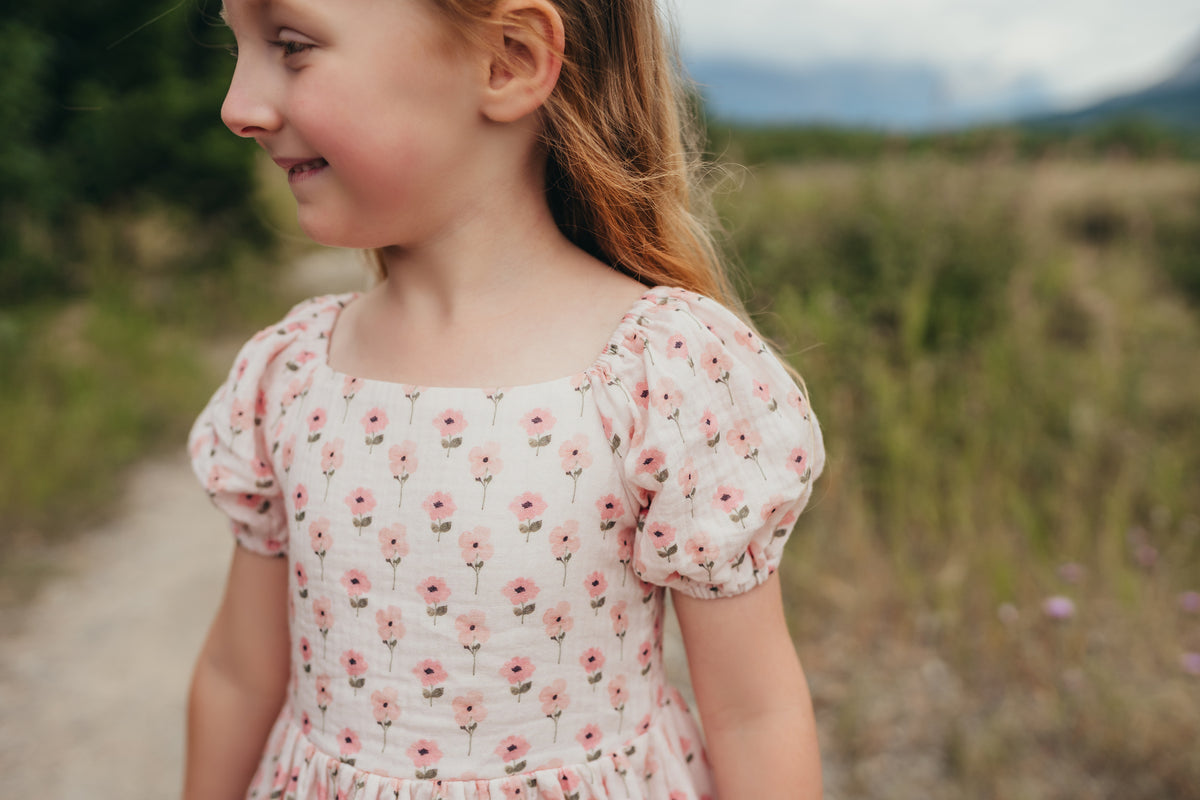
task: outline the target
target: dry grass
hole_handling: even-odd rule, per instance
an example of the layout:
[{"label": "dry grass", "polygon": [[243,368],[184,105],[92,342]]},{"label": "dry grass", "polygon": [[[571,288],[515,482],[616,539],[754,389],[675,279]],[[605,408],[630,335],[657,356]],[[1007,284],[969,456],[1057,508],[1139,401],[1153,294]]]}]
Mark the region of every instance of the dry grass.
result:
[{"label": "dry grass", "polygon": [[[952,163],[928,160],[870,166],[822,165],[757,174],[726,212],[762,309],[766,329],[793,346],[825,428],[831,459],[816,499],[789,546],[789,606],[822,723],[829,795],[835,797],[1200,798],[1200,677],[1183,669],[1181,654],[1200,651],[1200,616],[1180,609],[1179,594],[1200,588],[1200,311],[1162,264],[1174,242],[1200,231],[1200,167],[1177,163]],[[1072,600],[1072,617],[1052,620],[1041,605],[1052,595]]]}]

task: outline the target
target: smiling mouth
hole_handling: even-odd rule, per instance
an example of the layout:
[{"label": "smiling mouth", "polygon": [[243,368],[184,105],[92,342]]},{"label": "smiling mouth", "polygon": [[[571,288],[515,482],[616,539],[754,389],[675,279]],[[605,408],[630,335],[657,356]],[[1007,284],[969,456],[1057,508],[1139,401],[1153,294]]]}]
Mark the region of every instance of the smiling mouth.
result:
[{"label": "smiling mouth", "polygon": [[291,167],[288,171],[289,177],[295,177],[314,170],[327,166],[328,162],[322,158],[319,158],[297,164]]}]

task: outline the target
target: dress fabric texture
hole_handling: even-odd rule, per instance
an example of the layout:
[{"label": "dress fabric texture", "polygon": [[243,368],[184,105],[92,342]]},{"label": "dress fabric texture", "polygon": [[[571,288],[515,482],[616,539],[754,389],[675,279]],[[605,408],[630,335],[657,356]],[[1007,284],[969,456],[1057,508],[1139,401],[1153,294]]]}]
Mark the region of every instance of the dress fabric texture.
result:
[{"label": "dress fabric texture", "polygon": [[749,328],[720,304],[686,290],[651,288],[628,310],[595,363],[579,374],[536,384],[490,388],[425,387],[347,376],[327,364],[329,335],[352,294],[306,300],[248,342],[191,432],[190,451],[196,473],[230,521],[239,546],[290,559],[288,607],[292,661],[289,689],[247,797],[476,800],[506,798],[697,800],[714,795],[700,733],[680,694],[665,681],[661,650],[664,588],[703,598],[735,595],[762,583],[778,566],[783,545],[824,464],[818,421],[785,369]]}]

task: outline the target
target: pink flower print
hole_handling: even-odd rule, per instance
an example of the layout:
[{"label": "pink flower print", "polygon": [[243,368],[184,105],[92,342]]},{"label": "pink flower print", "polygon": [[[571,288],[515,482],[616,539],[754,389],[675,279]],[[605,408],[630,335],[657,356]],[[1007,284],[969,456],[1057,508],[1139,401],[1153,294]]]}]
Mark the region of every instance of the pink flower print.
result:
[{"label": "pink flower print", "polygon": [[602,671],[605,661],[605,657],[602,651],[598,648],[593,647],[584,651],[580,658],[580,663],[586,671],[588,683],[593,686],[593,691],[602,678]]},{"label": "pink flower print", "polygon": [[444,689],[441,685],[449,677],[439,661],[432,659],[425,659],[414,666],[413,673],[421,682],[423,688],[422,693],[423,697],[428,700],[431,707],[433,706],[433,700],[444,695]]},{"label": "pink flower print", "polygon": [[644,676],[650,671],[652,662],[653,648],[650,640],[645,640],[639,648],[638,659],[641,669],[640,674]]},{"label": "pink flower print", "polygon": [[740,523],[744,529],[745,520],[749,513],[749,506],[743,505],[744,493],[739,489],[721,484],[714,494],[712,503],[713,507],[720,510],[729,515],[731,521]]},{"label": "pink flower print", "polygon": [[622,573],[620,573],[620,585],[625,585],[625,581],[629,578],[629,566],[634,558],[634,525],[627,525],[617,533],[617,559],[622,567]]},{"label": "pink flower print", "polygon": [[361,385],[361,380],[355,377],[347,376],[344,380],[342,390],[342,394],[346,407],[343,418],[344,423],[348,417],[348,412],[351,403]]},{"label": "pink flower print", "polygon": [[353,526],[358,529],[360,536],[363,529],[369,526],[372,520],[370,513],[376,506],[376,501],[371,490],[364,487],[357,487],[343,499],[350,510],[353,517]]},{"label": "pink flower print", "polygon": [[390,673],[393,667],[394,652],[399,640],[405,635],[405,627],[402,620],[402,609],[390,604],[386,609],[382,609],[376,612],[375,618],[377,626],[377,631],[382,643],[389,649],[389,663],[388,670]]},{"label": "pink flower print", "polygon": [[655,448],[650,448],[641,451],[638,457],[636,469],[636,474],[649,474],[660,484],[664,483],[669,475],[669,470],[665,465],[666,455],[662,450]]},{"label": "pink flower print", "polygon": [[497,442],[489,442],[484,445],[473,448],[469,455],[470,466],[472,475],[477,483],[481,485],[483,493],[480,509],[484,508],[486,504],[486,492],[495,475],[499,473],[502,467],[502,462],[499,458],[500,446]]},{"label": "pink flower print", "polygon": [[766,477],[758,460],[761,436],[752,428],[747,420],[743,419],[737,421],[730,429],[728,439],[730,446],[736,454],[747,460],[752,460],[765,481]]},{"label": "pink flower print", "polygon": [[580,395],[580,417],[583,417],[585,410],[586,397],[591,388],[591,381],[586,373],[581,373],[572,377],[570,382],[572,389]]},{"label": "pink flower print", "polygon": [[306,636],[301,636],[300,641],[299,648],[303,661],[306,665],[306,672],[308,672],[312,656],[311,644]]},{"label": "pink flower print", "polygon": [[327,499],[331,480],[337,469],[341,468],[343,461],[343,440],[339,438],[328,442],[322,446],[321,466],[327,482],[324,498]]},{"label": "pink flower print", "polygon": [[605,593],[608,585],[607,580],[603,572],[599,571],[594,571],[585,578],[584,585],[591,599],[591,607],[598,616],[598,611],[605,603]]},{"label": "pink flower print", "polygon": [[416,771],[415,775],[418,780],[431,780],[437,777],[437,770],[434,765],[444,756],[435,741],[423,739],[417,741],[410,745],[406,752],[409,758],[413,761]]},{"label": "pink flower print", "polygon": [[400,717],[400,710],[398,698],[398,692],[394,687],[372,692],[371,699],[373,710],[373,714],[377,723],[383,729],[383,745],[381,752],[386,751],[386,738],[388,728]]},{"label": "pink flower print", "polygon": [[627,602],[622,600],[615,603],[610,610],[614,633],[619,640],[620,648],[619,658],[623,660],[623,643],[628,629],[629,621],[627,615]]},{"label": "pink flower print", "polygon": [[552,438],[551,431],[557,420],[549,409],[543,408],[536,408],[522,416],[520,423],[529,435],[528,444],[535,449],[535,455],[540,454],[540,448],[549,444]]},{"label": "pink flower print", "polygon": [[456,621],[456,627],[458,631],[460,644],[472,654],[472,675],[475,674],[477,655],[481,647],[489,638],[490,632],[486,624],[485,613],[481,610],[474,610],[458,617]]},{"label": "pink flower print", "polygon": [[333,623],[332,610],[332,600],[326,596],[319,598],[315,598],[313,602],[313,610],[314,618],[317,628],[321,632],[323,641],[323,657],[326,652],[327,644],[327,637]]},{"label": "pink flower print", "polygon": [[307,418],[308,431],[307,438],[307,442],[310,446],[314,443],[320,440],[324,428],[327,422],[327,412],[325,408],[318,408],[311,411]]},{"label": "pink flower print", "polygon": [[523,759],[530,749],[530,745],[524,737],[517,735],[510,735],[501,741],[494,752],[506,762],[505,767],[506,774],[511,775],[521,772],[525,769],[526,763]]},{"label": "pink flower print", "polygon": [[712,570],[720,554],[719,548],[711,542],[710,538],[704,532],[694,532],[685,545],[685,549],[692,562],[706,570],[708,583],[712,585]]},{"label": "pink flower print", "polygon": [[764,352],[765,348],[758,336],[750,329],[746,327],[742,327],[734,332],[734,339],[740,345],[757,354],[758,353]]},{"label": "pink flower print", "polygon": [[384,433],[389,421],[386,413],[382,408],[376,407],[367,411],[360,421],[364,429],[364,442],[368,447],[368,453],[372,452],[374,446],[381,444],[384,438]]},{"label": "pink flower print", "polygon": [[662,522],[656,522],[646,526],[645,533],[653,544],[659,557],[664,558],[669,562],[671,557],[678,551],[678,546],[675,542],[676,532],[674,527]]},{"label": "pink flower print", "polygon": [[597,760],[602,754],[600,745],[602,738],[602,733],[599,727],[595,723],[584,726],[576,735],[576,739],[587,752],[586,759],[589,762]]},{"label": "pink flower print", "polygon": [[393,568],[393,580],[392,589],[396,589],[397,573],[397,568],[410,551],[406,539],[406,531],[404,525],[397,523],[381,529],[378,537],[383,558]]},{"label": "pink flower print", "polygon": [[502,783],[500,787],[504,794],[504,800],[524,800],[529,796],[523,779],[515,775]]},{"label": "pink flower print", "polygon": [[607,531],[615,527],[617,521],[624,513],[624,508],[621,499],[614,494],[608,494],[597,500],[596,505],[600,515],[600,529],[603,539]]},{"label": "pink flower print", "polygon": [[695,367],[693,359],[690,357],[686,340],[680,333],[675,333],[668,338],[667,343],[667,355],[668,359],[685,359],[694,376],[695,373]]},{"label": "pink flower print", "polygon": [[493,556],[493,548],[490,542],[490,530],[483,526],[479,526],[474,529],[465,532],[459,536],[459,544],[463,561],[475,572],[475,582],[474,593],[478,595],[479,577],[483,565]]},{"label": "pink flower print", "polygon": [[507,596],[514,607],[513,612],[520,620],[523,625],[524,618],[535,610],[536,605],[533,601],[541,591],[533,580],[525,578],[516,578],[508,583],[501,591]]},{"label": "pink flower print", "polygon": [[673,421],[676,425],[681,441],[685,443],[679,419],[684,395],[670,378],[663,378],[655,384],[650,396],[655,409],[663,416]]},{"label": "pink flower print", "polygon": [[231,435],[235,437],[252,424],[250,417],[250,408],[241,398],[236,398],[231,402],[230,413],[230,427]]},{"label": "pink flower print", "polygon": [[789,452],[788,463],[788,468],[795,472],[799,476],[802,483],[807,483],[811,477],[811,470],[807,453],[802,448],[798,447]]},{"label": "pink flower print", "polygon": [[441,534],[449,531],[452,526],[451,517],[457,509],[451,495],[445,492],[438,491],[429,495],[422,505],[431,520],[431,531],[435,533],[439,542]]},{"label": "pink flower print", "polygon": [[296,561],[295,568],[291,571],[296,578],[296,587],[299,591],[300,596],[300,600],[308,600],[308,572],[300,561]]},{"label": "pink flower print", "polygon": [[564,572],[562,585],[566,587],[567,571],[567,566],[573,554],[579,549],[578,528],[578,522],[574,520],[570,520],[553,530],[550,537],[551,551],[557,560],[562,563]]},{"label": "pink flower print", "polygon": [[731,406],[735,404],[729,384],[731,361],[727,353],[718,342],[713,342],[706,347],[701,357],[701,363],[704,370],[710,379],[716,382],[725,384],[728,392]]},{"label": "pink flower print", "polygon": [[532,675],[535,670],[535,666],[528,657],[514,657],[504,664],[499,671],[500,675],[509,681],[511,693],[516,696],[518,704],[522,695],[530,690],[532,686]]},{"label": "pink flower print", "polygon": [[578,775],[573,769],[567,768],[560,769],[558,777],[559,786],[564,796],[564,800],[579,800],[579,794],[575,790],[578,788],[581,781]]},{"label": "pink flower print", "polygon": [[650,403],[650,389],[648,384],[645,380],[635,383],[632,394],[632,398],[636,406],[644,410],[648,410]]},{"label": "pink flower print", "polygon": [[294,519],[297,523],[303,521],[306,515],[305,511],[308,501],[308,491],[302,483],[298,483],[292,493],[294,515]]},{"label": "pink flower print", "polygon": [[689,501],[690,511],[691,516],[694,517],[694,502],[698,478],[698,473],[693,459],[688,458],[685,462],[677,478],[681,492],[684,498]]},{"label": "pink flower print", "polygon": [[417,467],[416,444],[411,441],[405,441],[391,447],[388,452],[390,470],[395,480],[399,483],[400,489],[398,507],[402,507],[404,486]]},{"label": "pink flower print", "polygon": [[341,762],[351,765],[355,763],[354,757],[361,749],[361,743],[357,733],[350,728],[346,727],[341,730],[338,735],[340,758]]},{"label": "pink flower print", "polygon": [[804,395],[798,390],[793,390],[788,393],[786,400],[787,404],[795,409],[806,421],[809,416],[807,408],[807,401]]},{"label": "pink flower print", "polygon": [[450,596],[451,592],[443,579],[431,576],[417,585],[417,591],[427,604],[427,615],[433,618],[435,626],[437,618],[447,613],[447,606],[442,602]]},{"label": "pink flower print", "polygon": [[531,533],[539,531],[542,526],[542,521],[538,519],[546,510],[548,506],[539,493],[525,492],[517,497],[510,503],[509,508],[517,517],[519,524],[519,532],[526,534],[526,542],[528,542]]},{"label": "pink flower print", "polygon": [[457,697],[453,700],[452,705],[454,712],[455,722],[468,736],[468,745],[467,756],[471,754],[473,735],[479,723],[486,719],[487,712],[482,693],[478,691],[470,691],[465,695]]},{"label": "pink flower print", "polygon": [[621,436],[614,432],[612,420],[601,413],[600,417],[604,436],[613,454],[619,455],[619,449],[622,442]]},{"label": "pink flower print", "polygon": [[434,426],[439,430],[441,437],[441,445],[445,449],[447,458],[453,449],[461,446],[463,442],[461,434],[467,425],[461,410],[453,409],[446,409],[433,419]]},{"label": "pink flower print", "polygon": [[619,734],[623,723],[623,714],[628,696],[628,692],[626,686],[626,678],[625,674],[620,674],[611,681],[608,686],[608,690],[610,699],[610,704],[614,710],[618,712],[619,716],[618,732]]},{"label": "pink flower print", "polygon": [[365,595],[371,588],[370,580],[361,570],[351,569],[345,573],[341,579],[341,583],[346,590],[349,597],[351,607],[355,609],[355,615],[358,616],[361,609],[367,606],[369,600]]},{"label": "pink flower print", "polygon": [[566,633],[570,631],[573,626],[573,619],[570,615],[570,604],[566,601],[561,601],[552,608],[546,611],[543,616],[543,620],[547,636],[558,644],[558,659],[557,663],[561,663],[562,643],[565,638]]},{"label": "pink flower print", "polygon": [[636,355],[640,355],[646,350],[646,343],[642,334],[636,328],[628,331],[623,335],[621,345],[630,352]]},{"label": "pink flower print", "polygon": [[564,679],[558,678],[540,691],[539,696],[542,706],[542,713],[554,722],[554,734],[552,742],[557,742],[557,734],[558,722],[564,710],[569,707],[570,700],[566,691],[567,685]]},{"label": "pink flower print", "polygon": [[356,694],[358,689],[364,685],[365,681],[364,675],[367,670],[367,664],[363,655],[358,651],[350,649],[343,652],[340,661],[347,674],[349,682]]},{"label": "pink flower print", "polygon": [[766,403],[768,412],[775,412],[778,408],[778,403],[774,398],[769,385],[762,381],[757,379],[753,381],[753,395]]},{"label": "pink flower print", "polygon": [[330,521],[323,516],[310,523],[309,530],[311,544],[314,554],[319,558],[321,566],[321,580],[323,580],[323,561],[332,544],[331,538],[329,534]]},{"label": "pink flower print", "polygon": [[578,481],[584,469],[592,465],[592,458],[587,449],[589,440],[585,434],[577,434],[562,444],[559,449],[559,454],[562,461],[562,467],[566,475],[573,480],[572,504],[575,501]]},{"label": "pink flower print", "polygon": [[700,429],[705,437],[708,446],[715,449],[719,443],[721,438],[721,434],[719,422],[714,412],[710,409],[706,409],[701,416],[700,425]]},{"label": "pink flower print", "polygon": [[774,524],[773,539],[780,539],[786,536],[798,518],[796,510],[789,510],[777,521],[773,521],[780,509],[787,501],[782,495],[774,495],[762,509],[761,514],[763,522],[769,524]]},{"label": "pink flower print", "polygon": [[316,703],[322,714],[321,732],[324,733],[325,714],[332,701],[332,695],[329,688],[330,678],[328,675],[319,675],[315,681]]},{"label": "pink flower print", "polygon": [[283,444],[280,457],[281,461],[281,466],[285,473],[289,473],[294,461],[295,449],[295,436],[293,435]]}]

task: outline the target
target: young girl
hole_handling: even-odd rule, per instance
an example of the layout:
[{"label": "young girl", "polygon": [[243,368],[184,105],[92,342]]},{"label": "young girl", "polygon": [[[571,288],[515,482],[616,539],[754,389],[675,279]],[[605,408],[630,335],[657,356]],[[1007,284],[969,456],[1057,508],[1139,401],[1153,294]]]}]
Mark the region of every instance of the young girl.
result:
[{"label": "young girl", "polygon": [[[255,139],[287,174],[304,231],[323,244],[374,249],[381,279],[371,291],[305,301],[247,343],[193,430],[190,455],[213,500],[232,520],[237,543],[224,598],[194,672],[190,697],[185,798],[480,799],[488,798],[817,798],[822,790],[811,702],[782,614],[776,570],[782,546],[824,463],[820,429],[788,372],[738,314],[705,231],[691,212],[694,157],[684,144],[675,63],[649,0],[228,0],[224,11],[240,49],[222,117],[235,134]],[[661,649],[664,594],[670,588],[681,624],[706,742],[677,691],[665,683]]]}]

